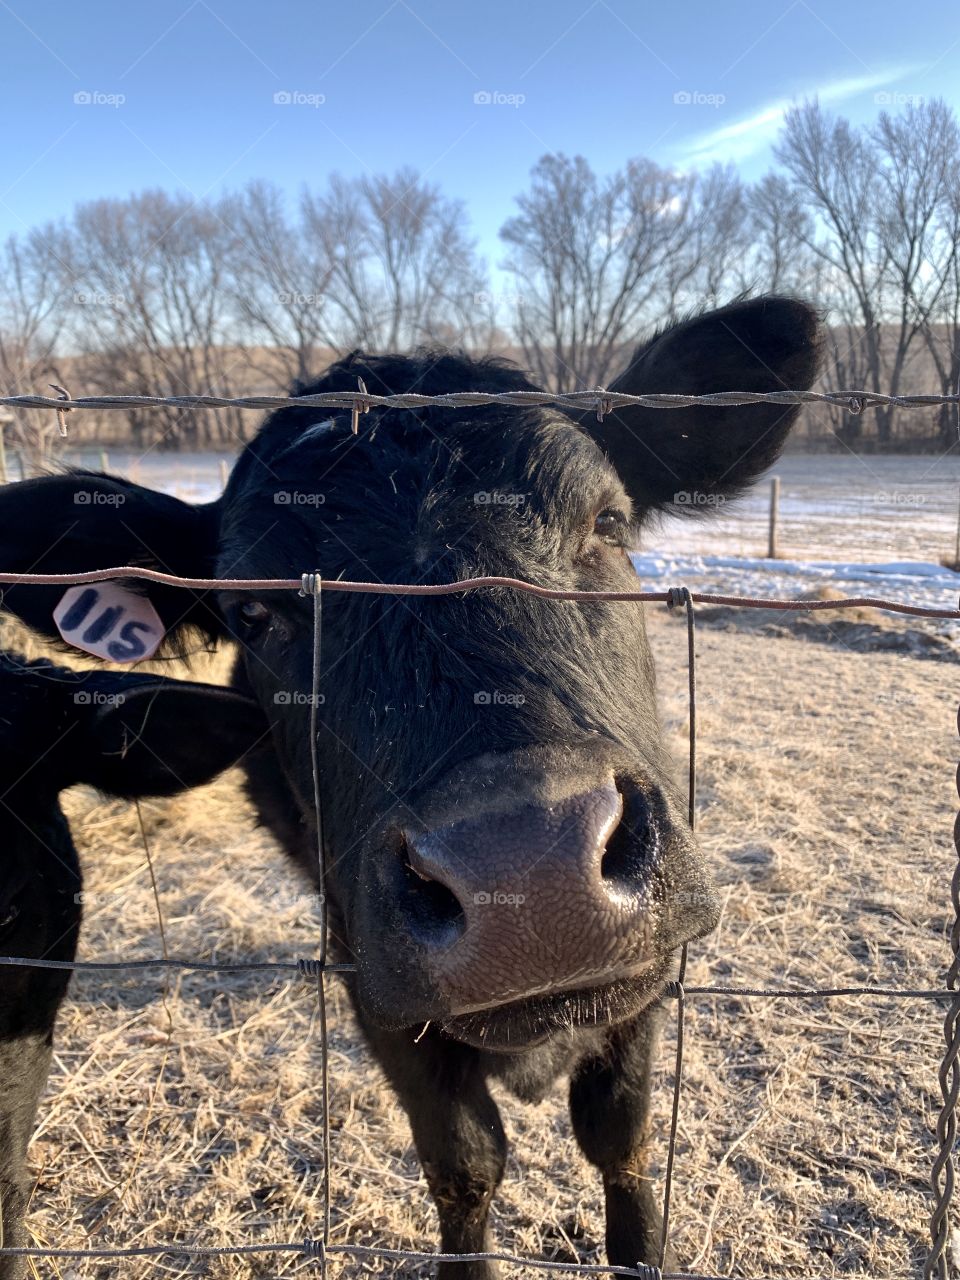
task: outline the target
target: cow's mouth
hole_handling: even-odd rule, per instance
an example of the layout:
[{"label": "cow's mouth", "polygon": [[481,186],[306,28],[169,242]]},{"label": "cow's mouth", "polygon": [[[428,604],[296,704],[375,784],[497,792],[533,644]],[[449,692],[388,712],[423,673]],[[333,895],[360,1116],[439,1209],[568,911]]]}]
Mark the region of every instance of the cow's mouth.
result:
[{"label": "cow's mouth", "polygon": [[442,1029],[445,1035],[474,1047],[500,1053],[522,1052],[546,1041],[559,1034],[575,1032],[579,1029],[615,1025],[637,1015],[661,994],[667,978],[670,961],[669,956],[639,975],[616,979],[604,985],[585,989],[573,989],[516,1001],[482,1010],[454,1016],[443,1020]]}]

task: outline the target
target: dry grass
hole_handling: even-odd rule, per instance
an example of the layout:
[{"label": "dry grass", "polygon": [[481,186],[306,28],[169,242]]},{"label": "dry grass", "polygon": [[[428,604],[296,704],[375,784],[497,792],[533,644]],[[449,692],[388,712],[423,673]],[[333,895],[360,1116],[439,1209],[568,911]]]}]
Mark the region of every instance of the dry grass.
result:
[{"label": "dry grass", "polygon": [[[692,949],[688,982],[935,985],[946,960],[956,739],[952,665],[705,627],[699,631],[701,832],[726,901],[718,933]],[[58,1026],[55,1063],[31,1157],[38,1178],[30,1224],[39,1242],[83,1247],[185,1240],[213,1244],[303,1238],[320,1220],[321,1118],[315,1002],[309,983],[266,975],[76,978]],[[791,1003],[703,997],[690,1004],[675,1191],[675,1242],[689,1269],[745,1276],[902,1275],[918,1271],[926,1242],[941,1007],[927,1003],[842,999]],[[286,960],[314,953],[318,921],[313,905],[266,834],[255,830],[234,775],[188,796],[143,804],[170,954]],[[433,1249],[436,1224],[403,1118],[366,1054],[335,978],[330,982],[334,1238]],[[560,1088],[538,1109],[503,1099],[513,1151],[494,1217],[500,1244],[523,1254],[598,1261],[602,1224],[597,1178],[577,1154]],[[65,798],[92,894],[106,895],[86,908],[83,957],[147,956],[162,951],[158,919],[133,807],[77,789]],[[292,1257],[36,1265],[38,1277],[285,1276],[310,1266]],[[668,730],[683,753],[685,673],[683,623],[657,614],[652,627]],[[667,1043],[655,1109],[664,1152],[671,1075]]]}]

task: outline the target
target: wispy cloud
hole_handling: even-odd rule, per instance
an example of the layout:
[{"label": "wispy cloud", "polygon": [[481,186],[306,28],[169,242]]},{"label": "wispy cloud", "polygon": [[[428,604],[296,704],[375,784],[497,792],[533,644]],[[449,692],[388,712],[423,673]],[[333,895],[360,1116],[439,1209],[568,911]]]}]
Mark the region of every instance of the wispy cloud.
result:
[{"label": "wispy cloud", "polygon": [[908,75],[920,71],[924,65],[918,63],[833,81],[800,91],[792,98],[782,98],[762,107],[751,115],[722,126],[696,134],[680,144],[683,163],[692,167],[727,161],[740,162],[762,151],[774,142],[780,130],[785,111],[798,101],[816,96],[822,103],[836,104],[896,83]]}]

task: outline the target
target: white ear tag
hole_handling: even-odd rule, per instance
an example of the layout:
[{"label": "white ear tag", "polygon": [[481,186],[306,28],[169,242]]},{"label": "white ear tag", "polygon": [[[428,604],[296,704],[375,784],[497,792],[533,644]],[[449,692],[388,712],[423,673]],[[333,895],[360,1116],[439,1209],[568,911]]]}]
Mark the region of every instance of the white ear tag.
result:
[{"label": "white ear tag", "polygon": [[71,645],[94,656],[117,663],[134,663],[150,657],[155,653],[164,636],[163,623],[150,601],[114,580],[74,586],[66,591],[52,615],[62,638]]}]

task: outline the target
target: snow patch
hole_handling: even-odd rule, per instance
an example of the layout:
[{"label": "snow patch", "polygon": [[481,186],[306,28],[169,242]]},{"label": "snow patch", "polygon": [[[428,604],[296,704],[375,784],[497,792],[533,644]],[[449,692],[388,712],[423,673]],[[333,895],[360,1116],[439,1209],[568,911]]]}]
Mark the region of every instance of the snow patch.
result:
[{"label": "snow patch", "polygon": [[888,598],[903,603],[956,609],[960,592],[960,575],[934,563],[919,561],[892,561],[868,564],[849,562],[787,560],[711,555],[683,555],[652,549],[632,554],[631,558],[641,583],[649,589],[659,589],[667,579],[670,585],[685,585],[704,592],[772,598],[795,598],[820,586],[831,585],[849,595],[868,595]]}]

